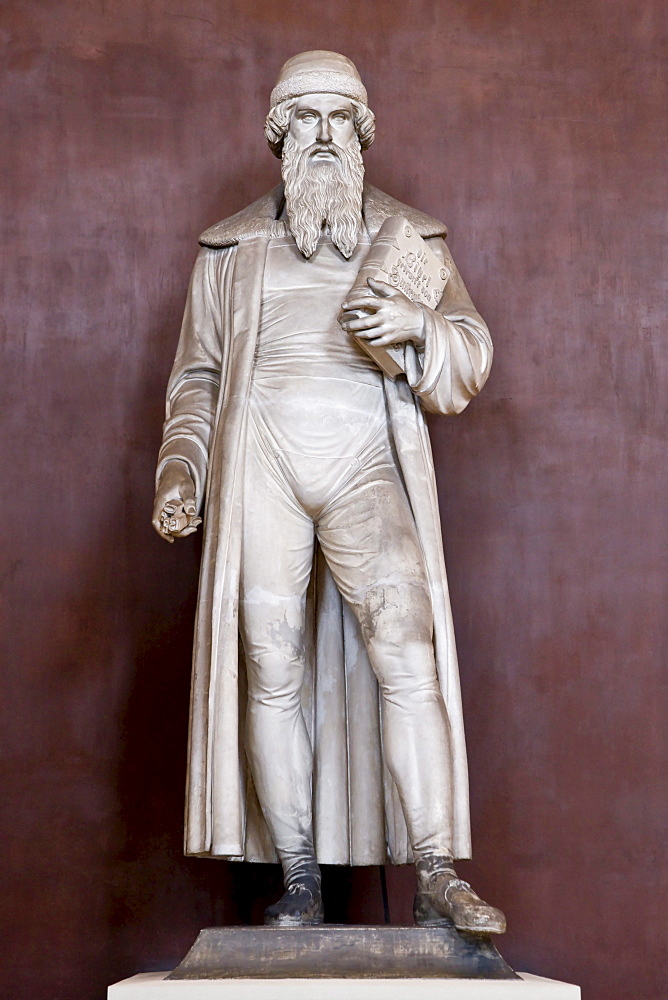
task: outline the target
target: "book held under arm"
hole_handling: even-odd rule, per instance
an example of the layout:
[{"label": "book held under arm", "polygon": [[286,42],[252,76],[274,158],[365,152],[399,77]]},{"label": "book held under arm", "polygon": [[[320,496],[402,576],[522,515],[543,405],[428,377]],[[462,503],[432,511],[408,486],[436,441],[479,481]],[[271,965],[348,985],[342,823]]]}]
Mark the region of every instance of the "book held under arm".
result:
[{"label": "book held under arm", "polygon": [[[386,219],[372,243],[368,254],[349,293],[349,298],[360,295],[374,295],[366,282],[370,278],[386,282],[401,291],[413,301],[436,309],[451,273],[405,218],[398,216]],[[394,378],[405,371],[404,362],[405,344],[385,347],[373,347],[363,338],[356,338],[358,343],[388,376]]]}]

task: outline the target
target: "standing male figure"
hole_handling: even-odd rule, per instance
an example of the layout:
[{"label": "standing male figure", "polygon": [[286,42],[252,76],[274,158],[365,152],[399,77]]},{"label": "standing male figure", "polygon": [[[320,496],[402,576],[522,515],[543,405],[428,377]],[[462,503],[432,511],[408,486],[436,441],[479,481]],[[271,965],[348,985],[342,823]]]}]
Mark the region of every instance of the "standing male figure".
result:
[{"label": "standing male figure", "polygon": [[[191,534],[206,497],[204,549],[195,637],[186,827],[187,854],[261,861],[281,860],[287,892],[266,914],[265,923],[313,924],[323,921],[319,862],[342,864],[416,863],[418,882],[415,913],[419,924],[451,919],[462,930],[484,933],[504,931],[504,914],[483,902],[453,871],[453,858],[469,856],[468,789],[458,676],[443,557],[433,465],[423,411],[457,414],[480,389],[488,376],[493,351],[487,328],[473,306],[445,244],[446,227],[363,183],[362,151],[374,140],[374,119],[355,65],[336,52],[302,52],[283,65],[264,128],[271,148],[282,160],[283,185],[202,235],[168,394],[153,524],[166,540]],[[452,272],[437,310],[416,304],[390,285],[371,281],[368,294],[345,301],[372,240],[386,217],[404,215]],[[406,376],[388,380],[355,339],[404,347]]]}]

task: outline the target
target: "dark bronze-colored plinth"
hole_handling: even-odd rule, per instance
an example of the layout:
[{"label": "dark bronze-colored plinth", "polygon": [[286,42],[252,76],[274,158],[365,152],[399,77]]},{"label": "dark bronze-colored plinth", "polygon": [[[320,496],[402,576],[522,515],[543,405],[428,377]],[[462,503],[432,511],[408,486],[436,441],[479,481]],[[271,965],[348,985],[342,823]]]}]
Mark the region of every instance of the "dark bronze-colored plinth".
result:
[{"label": "dark bronze-colored plinth", "polygon": [[490,938],[459,932],[453,927],[426,928],[402,926],[361,926],[324,925],[292,928],[247,926],[204,928],[186,957],[167,979],[275,978],[449,978],[513,979],[518,978],[499,953]]}]

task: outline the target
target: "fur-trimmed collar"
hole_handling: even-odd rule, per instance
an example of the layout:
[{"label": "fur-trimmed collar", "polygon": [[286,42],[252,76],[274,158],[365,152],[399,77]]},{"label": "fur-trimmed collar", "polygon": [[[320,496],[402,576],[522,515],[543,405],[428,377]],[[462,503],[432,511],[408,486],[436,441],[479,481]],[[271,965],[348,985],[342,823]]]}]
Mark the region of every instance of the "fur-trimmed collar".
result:
[{"label": "fur-trimmed collar", "polygon": [[[284,223],[276,221],[283,205],[283,185],[279,184],[271,191],[241,211],[209,228],[199,238],[199,244],[213,248],[229,247],[236,244],[241,240],[259,236],[275,237],[285,235]],[[374,237],[385,219],[396,216],[404,216],[423,238],[439,236],[447,237],[447,229],[444,224],[404,204],[365,182],[363,200],[363,217],[370,235]]]}]

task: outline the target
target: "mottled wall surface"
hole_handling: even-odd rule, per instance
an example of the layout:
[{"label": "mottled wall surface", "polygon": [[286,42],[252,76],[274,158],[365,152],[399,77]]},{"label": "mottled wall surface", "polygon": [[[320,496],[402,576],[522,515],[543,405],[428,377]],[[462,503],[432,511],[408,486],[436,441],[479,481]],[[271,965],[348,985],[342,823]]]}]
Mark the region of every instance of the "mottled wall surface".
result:
[{"label": "mottled wall surface", "polygon": [[[665,995],[665,820],[659,622],[665,536],[659,322],[666,301],[660,227],[666,191],[663,149],[665,6],[660,0],[442,0],[319,0],[8,1],[0,9],[3,52],[2,283],[3,394],[2,731],[3,998],[101,1000],[108,981],[175,963],[202,924],[257,919],[278,883],[274,871],[180,857],[191,632],[199,543],[162,544],[149,526],[154,460],[160,433],[162,402],[198,232],[262,194],[277,178],[278,165],[265,146],[260,127],[276,72],[284,58],[311,46],[340,49],[359,63],[378,119],[378,142],[366,157],[371,182],[449,223],[455,257],[497,343],[496,365],[483,395],[460,417],[432,423],[461,662],[471,766],[475,859],[461,869],[510,919],[503,952],[518,968],[582,983],[586,1000],[654,1000]],[[376,870],[330,877],[330,919],[382,920]],[[409,920],[412,887],[409,870],[389,872],[391,917]]]}]

